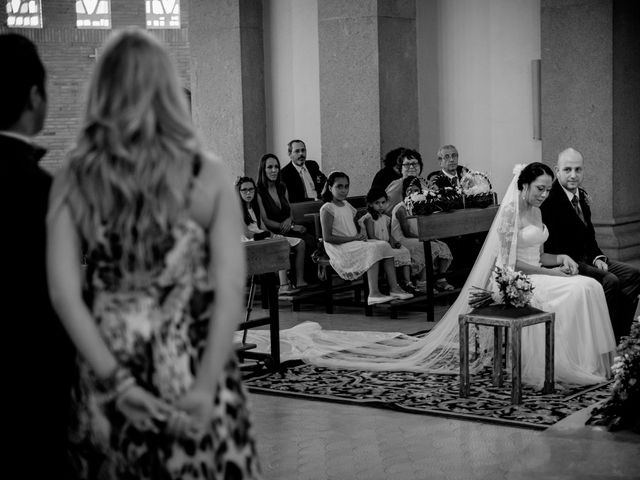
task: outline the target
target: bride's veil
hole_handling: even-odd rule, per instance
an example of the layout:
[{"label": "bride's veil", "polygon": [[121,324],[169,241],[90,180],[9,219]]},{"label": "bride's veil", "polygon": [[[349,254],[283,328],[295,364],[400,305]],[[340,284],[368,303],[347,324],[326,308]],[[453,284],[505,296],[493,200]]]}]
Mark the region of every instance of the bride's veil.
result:
[{"label": "bride's veil", "polygon": [[[402,335],[391,338],[381,336],[375,339],[366,332],[325,331],[318,328],[299,332],[307,338],[282,338],[286,342],[303,342],[297,346],[303,360],[316,365],[337,368],[372,370],[397,370],[457,374],[459,370],[459,315],[471,311],[468,302],[469,294],[473,286],[491,290],[492,273],[496,265],[513,267],[515,263],[519,197],[517,182],[522,165],[514,167],[514,175],[488,233],[484,244],[472,269],[457,299],[432,331],[421,337]],[[476,370],[491,361],[493,342],[492,330],[472,328],[470,335],[472,358],[471,369]]]}]

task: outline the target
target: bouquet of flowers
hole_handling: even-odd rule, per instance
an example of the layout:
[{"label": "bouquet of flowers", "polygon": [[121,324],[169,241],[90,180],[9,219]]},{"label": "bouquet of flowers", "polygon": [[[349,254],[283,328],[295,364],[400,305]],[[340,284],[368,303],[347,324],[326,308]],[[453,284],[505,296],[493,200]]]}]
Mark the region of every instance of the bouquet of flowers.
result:
[{"label": "bouquet of flowers", "polygon": [[404,201],[409,215],[428,215],[439,209],[436,204],[436,201],[438,197],[438,188],[431,182],[426,185],[421,185],[421,192],[417,193],[413,193],[407,196]]},{"label": "bouquet of flowers", "polygon": [[488,176],[483,172],[467,170],[461,179],[460,185],[465,202],[465,208],[484,208],[493,204],[494,201],[491,183]]},{"label": "bouquet of flowers", "polygon": [[617,349],[618,354],[614,359],[612,370],[614,377],[613,391],[610,398],[601,406],[593,410],[592,416],[587,423],[599,425],[606,425],[613,431],[629,427],[633,430],[640,433],[640,411],[638,407],[640,401],[640,316],[639,321],[633,322],[629,336],[623,337]]},{"label": "bouquet of flowers", "polygon": [[510,267],[502,268],[496,265],[494,273],[495,285],[494,283],[493,298],[499,303],[515,307],[523,307],[528,306],[533,295],[534,288],[528,276],[525,274]]},{"label": "bouquet of flowers", "polygon": [[494,303],[517,307],[524,307],[529,305],[533,292],[534,287],[527,275],[510,267],[503,268],[496,266],[494,272],[493,292],[474,286],[470,292],[468,303],[472,308],[476,308]]}]

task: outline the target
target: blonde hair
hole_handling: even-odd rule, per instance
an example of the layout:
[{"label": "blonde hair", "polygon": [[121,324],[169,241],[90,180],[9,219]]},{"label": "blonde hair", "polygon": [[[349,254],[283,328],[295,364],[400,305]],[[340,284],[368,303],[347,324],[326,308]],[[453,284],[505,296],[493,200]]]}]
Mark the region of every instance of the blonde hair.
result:
[{"label": "blonde hair", "polygon": [[176,187],[176,179],[185,178],[185,172],[190,173],[194,162],[201,154],[177,72],[166,50],[153,36],[140,29],[126,29],[112,35],[106,42],[90,83],[84,124],[68,160],[66,197],[82,236],[90,250],[97,246],[99,232],[103,227],[116,238],[118,252],[109,253],[122,272],[138,274],[151,271],[157,264],[162,242],[185,207],[186,188]]}]

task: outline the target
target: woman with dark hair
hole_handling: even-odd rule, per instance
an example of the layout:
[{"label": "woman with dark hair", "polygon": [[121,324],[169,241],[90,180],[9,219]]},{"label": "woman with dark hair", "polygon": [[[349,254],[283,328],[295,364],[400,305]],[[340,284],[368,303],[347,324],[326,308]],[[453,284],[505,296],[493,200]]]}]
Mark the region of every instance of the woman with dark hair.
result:
[{"label": "woman with dark hair", "polygon": [[[305,248],[305,243],[299,238],[284,236],[263,230],[262,226],[258,196],[256,192],[257,186],[251,177],[239,177],[236,181],[236,188],[242,208],[245,230],[242,236],[242,241],[259,240],[265,238],[272,238],[279,237],[287,240],[294,254],[296,272],[303,272]],[[305,287],[306,283],[302,279],[299,288],[294,287],[287,275],[287,269],[278,271],[280,284],[279,289],[279,296],[284,296],[293,294],[299,292],[301,288]]]},{"label": "woman with dark hair", "polygon": [[378,188],[385,190],[391,182],[401,177],[401,169],[398,163],[398,159],[405,150],[405,147],[399,147],[388,152],[383,159],[383,168],[376,173],[371,186],[371,190]]},{"label": "woman with dark hair", "polygon": [[[411,256],[411,268],[413,276],[416,277],[416,286],[419,291],[426,292],[426,275],[424,249],[423,243],[419,240],[417,218],[409,216],[404,199],[393,208],[391,219],[391,230],[394,237],[398,239],[402,245],[409,249]],[[438,274],[444,274],[451,264],[453,257],[449,248],[445,243],[439,240],[431,240],[431,245],[433,270]],[[408,176],[403,181],[402,199],[413,193],[421,193],[422,184],[418,177]],[[439,277],[434,285],[430,286],[436,295],[439,291],[449,291],[455,288],[447,282],[446,277]]]},{"label": "woman with dark hair", "polygon": [[[289,237],[301,238],[304,242],[306,251],[313,252],[317,246],[315,239],[307,230],[305,226],[297,224],[293,221],[293,217],[286,186],[281,179],[281,172],[280,161],[276,155],[269,153],[262,156],[259,166],[257,187],[258,191],[257,199],[260,211],[262,222],[271,232]],[[296,269],[295,276],[296,280],[294,284],[300,287],[305,287],[308,283],[305,279],[309,280],[316,271],[315,267],[311,260],[309,255],[303,255],[305,268],[301,272]]]},{"label": "woman with dark hair", "polygon": [[423,169],[423,161],[420,153],[415,150],[409,149],[404,149],[397,158],[396,167],[400,173],[400,177],[393,181],[387,186],[386,190],[389,200],[387,204],[387,213],[390,215],[396,205],[403,200],[403,180],[410,176],[418,177],[422,185],[421,189],[425,189],[427,185],[426,181],[421,176]]}]

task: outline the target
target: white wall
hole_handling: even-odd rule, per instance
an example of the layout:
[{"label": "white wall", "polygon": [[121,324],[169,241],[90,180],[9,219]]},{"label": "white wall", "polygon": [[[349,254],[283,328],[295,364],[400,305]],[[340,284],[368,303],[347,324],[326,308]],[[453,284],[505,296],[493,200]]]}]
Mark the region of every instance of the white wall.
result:
[{"label": "white wall", "polygon": [[501,199],[511,178],[513,164],[541,161],[541,142],[533,139],[532,87],[531,60],[540,58],[540,0],[417,0],[418,58],[420,117],[420,146],[427,172],[437,168],[436,152],[440,144],[455,144],[460,152],[460,163],[474,169],[488,172]]},{"label": "white wall", "polygon": [[317,0],[263,0],[264,25],[265,87],[267,126],[267,150],[277,155],[283,165],[289,162],[287,151],[287,144],[291,139],[298,138],[306,142],[308,159],[321,160],[319,64]]}]

